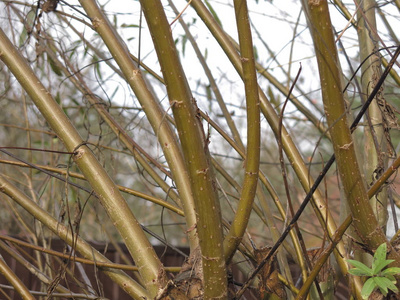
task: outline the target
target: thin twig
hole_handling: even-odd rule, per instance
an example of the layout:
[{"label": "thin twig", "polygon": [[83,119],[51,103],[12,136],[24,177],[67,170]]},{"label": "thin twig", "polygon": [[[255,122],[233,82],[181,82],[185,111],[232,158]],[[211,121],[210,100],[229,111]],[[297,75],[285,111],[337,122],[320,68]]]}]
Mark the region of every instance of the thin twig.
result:
[{"label": "thin twig", "polygon": [[[240,299],[240,298],[248,287],[254,278],[267,262],[274,254],[286,238],[292,228],[299,218],[309,202],[328,171],[333,164],[335,160],[335,155],[333,154],[327,163],[325,167],[317,178],[313,185],[300,206],[298,210],[289,224],[281,236],[265,257],[249,277],[244,284],[236,294],[235,299]],[[376,95],[379,92],[380,88],[385,80],[400,53],[400,44],[396,50],[391,60],[371,93],[350,127],[351,133],[355,130],[358,124]]]}]

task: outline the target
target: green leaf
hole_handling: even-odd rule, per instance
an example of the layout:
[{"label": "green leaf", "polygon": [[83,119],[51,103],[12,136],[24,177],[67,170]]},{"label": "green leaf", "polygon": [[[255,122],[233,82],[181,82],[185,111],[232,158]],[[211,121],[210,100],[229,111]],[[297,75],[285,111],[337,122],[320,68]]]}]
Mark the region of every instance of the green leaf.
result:
[{"label": "green leaf", "polygon": [[182,38],[182,43],[181,41],[182,45],[182,55],[184,58],[185,54],[186,44],[188,39],[186,35],[183,35]]},{"label": "green leaf", "polygon": [[354,260],[347,260],[348,263],[359,269],[363,271],[366,275],[363,276],[370,276],[374,275],[371,269],[364,264],[358,261]]},{"label": "green leaf", "polygon": [[357,276],[371,276],[370,274],[365,272],[362,270],[358,268],[352,268],[354,269],[349,269],[348,272],[349,274]]},{"label": "green leaf", "polygon": [[50,64],[50,66],[53,71],[56,75],[61,76],[63,75],[62,71],[57,65],[53,59],[49,56],[47,56],[47,58]]},{"label": "green leaf", "polygon": [[372,266],[373,274],[377,275],[381,271],[388,265],[393,262],[395,261],[393,260],[379,260],[375,261],[374,261]]},{"label": "green leaf", "polygon": [[110,97],[111,101],[117,93],[118,89],[119,91],[119,87],[118,85],[111,95]]},{"label": "green leaf", "polygon": [[100,69],[100,63],[98,62],[96,63],[95,64],[95,68],[96,72],[101,80],[103,79],[102,73]]},{"label": "green leaf", "polygon": [[205,3],[208,8],[210,12],[213,16],[215,20],[220,26],[222,29],[222,23],[218,17],[218,16],[213,8],[210,4],[209,1],[205,0]]},{"label": "green leaf", "polygon": [[72,59],[73,57],[81,46],[82,45],[82,41],[81,40],[77,40],[77,41],[72,42],[69,52],[70,52],[69,55],[69,59]]},{"label": "green leaf", "polygon": [[387,275],[383,276],[387,278],[395,284],[396,284],[396,280],[397,281],[395,277],[393,275],[389,275],[385,274]]},{"label": "green leaf", "polygon": [[28,32],[31,32],[33,28],[36,15],[35,9],[33,9],[28,12],[28,13],[25,20],[23,29],[20,35],[19,40],[19,45],[20,47],[24,44],[26,39],[28,36]]},{"label": "green leaf", "polygon": [[387,245],[386,243],[382,243],[377,249],[374,255],[374,260],[377,261],[382,261],[386,260],[387,252]]},{"label": "green leaf", "polygon": [[89,49],[87,46],[84,46],[83,58],[84,57],[86,57],[88,53]]},{"label": "green leaf", "polygon": [[361,292],[361,296],[364,298],[362,299],[367,299],[377,286],[374,280],[374,278],[369,278],[364,284],[362,289]]},{"label": "green leaf", "polygon": [[258,51],[256,47],[257,46],[253,46],[254,59],[257,61],[259,57],[258,56]]},{"label": "green leaf", "polygon": [[384,283],[381,279],[385,278],[383,277],[374,277],[373,279],[375,283],[378,287],[380,290],[382,294],[386,296],[388,292],[388,288],[385,282]]},{"label": "green leaf", "polygon": [[388,293],[388,289],[389,289],[395,292],[398,292],[398,290],[394,283],[387,278],[385,277],[375,277],[373,278],[375,283],[379,288],[381,290],[382,294],[386,295]]},{"label": "green leaf", "polygon": [[134,24],[127,24],[123,23],[120,27],[125,28],[138,28],[141,26]]},{"label": "green leaf", "polygon": [[381,275],[384,276],[388,277],[388,275],[393,275],[400,274],[400,268],[398,267],[391,267],[386,269],[381,272]]},{"label": "green leaf", "polygon": [[61,97],[59,92],[57,92],[55,97],[54,98],[59,105],[61,102]]}]

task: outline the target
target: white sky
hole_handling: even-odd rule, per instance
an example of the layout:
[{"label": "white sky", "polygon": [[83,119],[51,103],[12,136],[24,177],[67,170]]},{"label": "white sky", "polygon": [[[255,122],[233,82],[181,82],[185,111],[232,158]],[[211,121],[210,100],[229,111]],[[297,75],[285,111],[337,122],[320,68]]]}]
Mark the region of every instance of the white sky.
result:
[{"label": "white sky", "polygon": [[[261,41],[257,37],[257,33],[253,31],[254,44],[258,53],[258,61],[268,69],[281,83],[287,84],[287,78],[280,69],[281,65],[287,72],[291,50],[293,49],[291,77],[294,78],[301,62],[303,68],[299,84],[306,93],[317,91],[312,94],[313,99],[319,103],[319,83],[313,49],[308,30],[305,25],[304,13],[302,14],[297,29],[298,36],[293,45],[291,42],[297,19],[301,10],[300,1],[296,0],[271,1],[259,0],[257,5],[255,0],[248,0],[251,20],[267,44],[276,55],[280,65],[273,61]],[[229,109],[236,112],[236,117],[244,114],[244,110],[237,110],[234,106],[244,106],[245,101],[242,82],[229,62],[217,43],[199,19],[193,9],[189,6],[182,16],[186,22],[193,23],[193,19],[198,19],[190,28],[203,54],[208,53],[207,61],[212,68],[213,75],[219,84],[226,102],[232,104]],[[209,84],[188,41],[187,41],[185,54],[182,58],[182,63],[187,75],[190,85],[201,108],[208,110],[210,105],[204,98],[205,89],[198,86]],[[104,1],[100,3],[106,3],[105,9],[109,14],[110,21],[114,23],[114,14],[119,25],[139,25],[140,11],[139,1]],[[222,22],[224,30],[237,40],[236,25],[232,0],[209,0]],[[121,104],[133,105],[134,97],[129,89],[121,79],[111,73],[110,78],[103,86],[108,95],[112,94],[116,87],[121,87],[117,95],[113,100]],[[160,69],[144,19],[140,47],[142,60],[154,70],[160,74]],[[139,28],[120,28],[119,32],[133,54],[137,56],[139,45],[138,34]],[[343,35],[342,40],[351,57],[358,52],[355,29],[351,28]],[[331,17],[337,32],[345,27],[347,22],[332,6]],[[182,42],[183,31],[177,21],[172,27],[174,38],[179,39],[178,50],[182,53]],[[163,87],[155,85],[158,97],[168,106]],[[399,12],[392,3],[385,7],[389,17],[392,13],[396,18]],[[170,22],[174,19],[175,15],[168,5],[168,1],[163,0]],[[173,0],[179,10],[183,10],[187,2],[183,0]],[[260,77],[260,87],[266,91],[270,84]],[[86,28],[82,28],[82,32],[89,38],[93,36],[93,32]],[[354,5],[352,1],[344,1],[349,4],[350,13],[354,13]],[[392,19],[395,28],[400,28],[400,23]],[[103,62],[101,66],[108,76],[108,69]],[[219,112],[217,105],[212,103],[211,109]],[[299,96],[299,100],[304,100],[296,90],[293,95]],[[295,111],[294,107],[288,106],[287,112]],[[342,58],[342,67],[346,71],[346,64]],[[76,21],[73,26],[81,26]],[[274,89],[274,93],[277,97],[279,93]],[[75,12],[71,12],[76,16],[82,18]],[[70,1],[71,5],[78,2]],[[64,6],[65,12],[69,10]],[[383,28],[380,21],[379,26]]]}]

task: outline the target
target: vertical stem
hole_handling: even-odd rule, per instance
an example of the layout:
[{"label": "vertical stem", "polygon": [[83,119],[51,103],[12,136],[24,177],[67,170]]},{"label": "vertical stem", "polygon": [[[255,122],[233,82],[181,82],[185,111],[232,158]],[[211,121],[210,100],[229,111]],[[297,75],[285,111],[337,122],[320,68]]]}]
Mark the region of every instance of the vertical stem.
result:
[{"label": "vertical stem", "polygon": [[[369,95],[374,88],[381,75],[381,63],[379,54],[374,51],[378,51],[379,41],[377,34],[375,11],[376,2],[373,0],[366,0],[361,2],[357,0],[356,2],[360,7],[357,14],[358,20],[358,35],[360,51],[360,61],[364,62],[361,67],[362,77],[361,75],[362,91],[362,95]],[[364,127],[365,148],[364,161],[365,177],[368,184],[373,183],[386,168],[388,161],[387,152],[384,121],[378,102],[384,103],[383,95],[383,91],[378,93],[374,100],[370,105],[368,109],[369,126]],[[385,188],[378,194],[370,199],[371,205],[380,226],[385,227],[387,219],[387,193]]]},{"label": "vertical stem", "polygon": [[[244,147],[239,132],[225,103],[223,97],[215,79],[207,63],[205,58],[201,52],[197,43],[195,39],[190,31],[188,26],[183,20],[183,15],[179,19],[180,24],[185,32],[185,34],[190,42],[203,69],[206,76],[209,81],[211,88],[219,105],[225,119],[233,137],[236,143],[244,150]],[[179,15],[179,12],[171,0],[167,0],[169,4],[174,11],[176,15]]]},{"label": "vertical stem", "polygon": [[[241,62],[238,54],[230,39],[222,29],[205,6],[201,0],[192,0],[191,4],[220,45],[230,60],[240,76],[243,77]],[[308,193],[315,182],[310,176],[308,168],[305,164],[302,156],[296,147],[285,127],[282,125],[282,146],[304,190]],[[311,202],[318,218],[322,226],[326,227],[331,237],[337,229],[334,219],[327,208],[326,204],[319,190],[316,190],[313,195],[313,201]],[[259,87],[260,107],[262,112],[277,137],[279,126],[279,118],[274,108],[260,88]],[[335,255],[342,272],[346,275],[348,267],[344,260],[345,254],[346,256],[343,242],[339,242],[335,251]]]},{"label": "vertical stem", "polygon": [[241,195],[236,214],[230,228],[229,232],[224,241],[224,245],[225,257],[228,262],[231,259],[239,244],[242,238],[248,223],[257,188],[258,177],[260,157],[260,115],[258,89],[254,56],[251,31],[246,0],[235,0],[234,3],[240,46],[241,59],[243,72],[243,79],[245,88],[247,115],[247,136],[248,138],[245,165],[245,175]]},{"label": "vertical stem", "polygon": [[200,114],[197,110],[197,105],[193,98],[178,56],[171,30],[162,5],[159,0],[142,0],[141,2],[161,67],[180,140],[193,192],[197,217],[197,231],[201,248],[204,283],[204,299],[225,299],[227,295],[227,281],[224,254],[222,244],[223,239],[220,206],[213,180],[214,176],[207,145],[208,141],[203,131]]},{"label": "vertical stem", "polygon": [[[149,89],[143,77],[141,72],[134,63],[128,50],[117,33],[108,20],[99,8],[95,0],[86,0],[80,2],[83,7],[91,19],[95,29],[102,38],[136,96],[140,103],[154,131],[157,136],[170,168],[178,189],[185,213],[186,223],[188,228],[195,226],[196,218],[194,208],[194,201],[184,161],[176,137],[165,118],[166,113],[162,108]],[[192,249],[198,246],[198,241],[194,231],[188,230],[190,245]]]},{"label": "vertical stem", "polygon": [[[382,243],[387,242],[386,237],[383,231],[379,226],[369,202],[366,187],[358,164],[351,132],[348,125],[345,103],[341,88],[336,47],[334,41],[333,29],[331,24],[327,1],[325,0],[309,1],[303,0],[303,4],[306,9],[307,18],[313,40],[318,63],[322,94],[327,121],[329,126],[338,168],[339,173],[343,186],[344,192],[352,214],[353,219],[353,223],[358,234],[365,244],[372,249],[376,249]],[[393,250],[392,256],[400,262],[400,256]]]}]

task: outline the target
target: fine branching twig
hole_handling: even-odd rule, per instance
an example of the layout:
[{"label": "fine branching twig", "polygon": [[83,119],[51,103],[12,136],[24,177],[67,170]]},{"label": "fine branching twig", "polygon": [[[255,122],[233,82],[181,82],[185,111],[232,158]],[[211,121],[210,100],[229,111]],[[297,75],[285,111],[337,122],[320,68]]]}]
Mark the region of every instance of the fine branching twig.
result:
[{"label": "fine branching twig", "polygon": [[[236,294],[235,299],[240,299],[240,298],[248,287],[254,278],[263,267],[275,253],[286,238],[290,231],[301,215],[304,210],[311,199],[314,193],[331,167],[335,161],[335,155],[333,154],[318,177],[303,201],[298,210],[289,224],[284,231],[281,236],[258,266],[256,268]],[[376,95],[379,91],[390,71],[397,59],[400,53],[400,44],[396,50],[393,56],[376,85],[350,127],[351,133],[356,129],[358,124]]]}]

